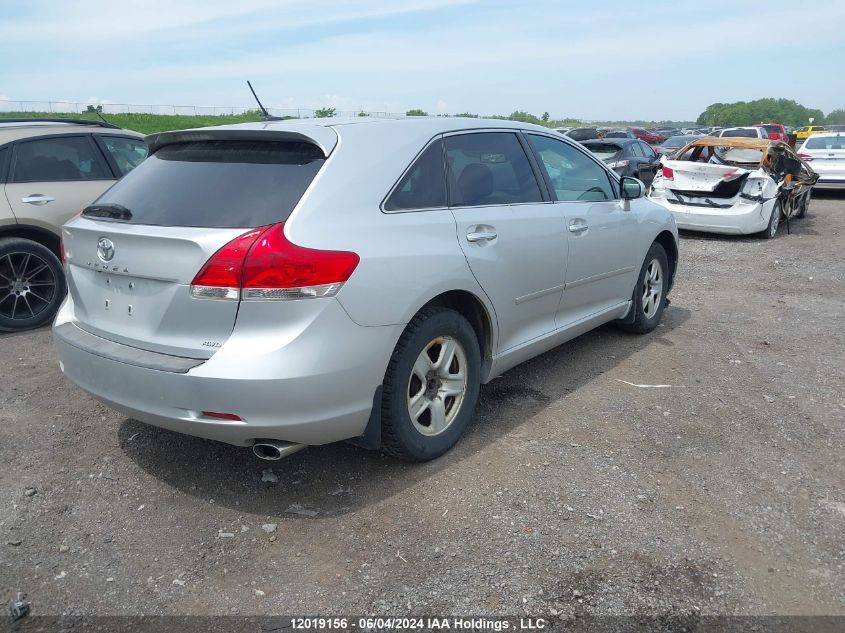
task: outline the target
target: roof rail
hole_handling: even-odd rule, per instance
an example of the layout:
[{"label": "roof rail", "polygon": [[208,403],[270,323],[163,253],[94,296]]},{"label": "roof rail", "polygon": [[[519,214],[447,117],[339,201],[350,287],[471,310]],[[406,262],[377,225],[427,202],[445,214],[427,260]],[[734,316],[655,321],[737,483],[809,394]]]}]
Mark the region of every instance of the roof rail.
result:
[{"label": "roof rail", "polygon": [[102,121],[87,119],[65,118],[35,118],[0,118],[0,124],[5,123],[36,123],[40,122],[55,123],[64,123],[82,125],[91,125],[105,128],[120,129],[119,126]]}]

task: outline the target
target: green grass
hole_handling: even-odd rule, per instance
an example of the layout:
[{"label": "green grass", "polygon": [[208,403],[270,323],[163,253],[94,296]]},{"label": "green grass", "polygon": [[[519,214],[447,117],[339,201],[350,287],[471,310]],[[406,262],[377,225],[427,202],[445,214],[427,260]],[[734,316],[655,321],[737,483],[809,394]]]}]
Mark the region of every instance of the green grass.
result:
[{"label": "green grass", "polygon": [[[103,114],[106,121],[120,127],[146,134],[171,130],[261,121],[261,114],[257,112],[251,112],[239,115],[170,115],[135,113],[109,114]],[[0,117],[15,118],[66,118],[89,119],[96,121],[101,121],[94,114],[86,113],[11,112],[0,113]]]}]

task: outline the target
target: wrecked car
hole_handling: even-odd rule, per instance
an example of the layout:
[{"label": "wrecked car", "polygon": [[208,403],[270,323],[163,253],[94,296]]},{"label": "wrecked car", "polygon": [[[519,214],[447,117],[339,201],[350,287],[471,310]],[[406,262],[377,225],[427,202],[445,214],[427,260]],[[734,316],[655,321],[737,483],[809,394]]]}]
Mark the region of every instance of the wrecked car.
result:
[{"label": "wrecked car", "polygon": [[818,174],[787,145],[779,141],[751,138],[724,138],[704,137],[689,143],[670,156],[662,156],[648,198],[671,211],[680,229],[727,234],[758,234],[762,237],[774,238],[783,218],[788,225],[790,219],[803,217],[808,209],[812,185],[818,180]]}]

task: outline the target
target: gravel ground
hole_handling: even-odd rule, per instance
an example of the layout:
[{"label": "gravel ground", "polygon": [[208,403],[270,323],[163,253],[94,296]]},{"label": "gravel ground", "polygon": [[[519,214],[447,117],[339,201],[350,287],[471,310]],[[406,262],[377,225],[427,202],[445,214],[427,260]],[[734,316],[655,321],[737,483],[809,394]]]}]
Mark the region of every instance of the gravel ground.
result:
[{"label": "gravel ground", "polygon": [[[29,593],[33,615],[103,614],[442,613],[583,616],[609,614],[845,614],[845,346],[843,342],[845,194],[815,197],[809,216],[772,241],[683,235],[680,272],[662,326],[642,338],[604,327],[506,373],[483,389],[476,421],[463,441],[445,457],[425,465],[410,465],[346,445],[311,448],[278,463],[260,462],[247,450],[167,432],[127,419],[92,400],[60,376],[48,329],[0,337],[0,598],[9,602],[18,590]],[[667,388],[641,388],[626,383],[666,384]]]}]

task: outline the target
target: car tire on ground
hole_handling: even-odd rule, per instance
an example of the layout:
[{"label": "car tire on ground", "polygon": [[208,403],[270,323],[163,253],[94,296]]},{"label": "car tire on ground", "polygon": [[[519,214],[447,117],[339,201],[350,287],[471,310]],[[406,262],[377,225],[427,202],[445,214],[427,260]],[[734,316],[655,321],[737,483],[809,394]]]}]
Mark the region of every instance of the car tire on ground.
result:
[{"label": "car tire on ground", "polygon": [[766,239],[772,239],[776,236],[780,223],[782,212],[782,204],[780,200],[777,200],[774,206],[766,229],[759,233],[759,237]]},{"label": "car tire on ground", "polygon": [[481,359],[478,339],[470,323],[458,312],[444,307],[429,307],[422,310],[412,319],[399,339],[387,368],[383,385],[382,408],[382,447],[388,453],[402,460],[419,462],[434,459],[447,451],[460,439],[473,416],[479,393]]},{"label": "car tire on ground", "polygon": [[50,321],[54,316],[66,294],[66,284],[62,265],[54,253],[44,246],[31,240],[13,237],[14,238],[0,238],[0,331],[16,331],[38,327]]},{"label": "car tire on ground", "polygon": [[812,189],[809,189],[802,198],[794,217],[797,218],[805,218],[809,208],[812,193]]},{"label": "car tire on ground", "polygon": [[650,332],[658,325],[665,308],[669,284],[669,271],[668,258],[664,249],[660,244],[655,242],[651,246],[644,260],[632,298],[634,317],[632,322],[620,324],[623,329],[634,333],[643,334]]}]

